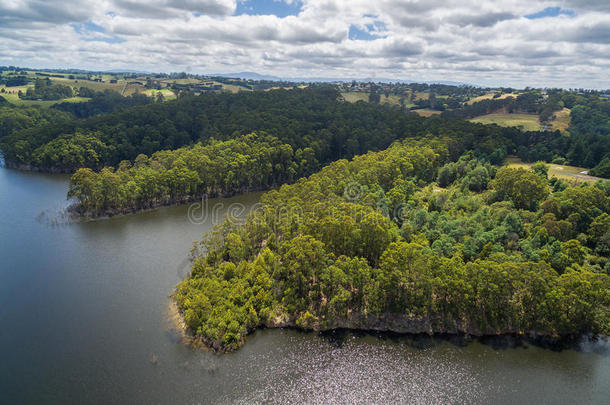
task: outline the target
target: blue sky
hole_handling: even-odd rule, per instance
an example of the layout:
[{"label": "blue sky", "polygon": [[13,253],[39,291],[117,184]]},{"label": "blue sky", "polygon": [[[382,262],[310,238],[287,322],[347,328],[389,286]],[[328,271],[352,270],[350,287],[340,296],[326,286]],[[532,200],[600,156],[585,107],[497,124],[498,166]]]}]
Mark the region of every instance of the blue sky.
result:
[{"label": "blue sky", "polygon": [[573,18],[577,14],[572,10],[567,10],[560,7],[548,7],[538,12],[526,15],[525,17],[529,19],[536,19],[550,17],[557,17],[561,15],[565,15]]},{"label": "blue sky", "polygon": [[97,41],[109,43],[121,43],[126,41],[118,36],[111,35],[107,35],[106,29],[101,26],[96,24],[91,21],[86,21],[82,23],[77,23],[71,24],[71,26],[77,34],[78,34],[82,37],[84,41],[93,42]]},{"label": "blue sky", "polygon": [[279,17],[285,17],[291,15],[297,15],[302,6],[302,1],[292,1],[290,4],[284,1],[274,0],[245,0],[247,1],[237,0],[235,15],[240,15],[244,14],[253,15],[275,15]]}]

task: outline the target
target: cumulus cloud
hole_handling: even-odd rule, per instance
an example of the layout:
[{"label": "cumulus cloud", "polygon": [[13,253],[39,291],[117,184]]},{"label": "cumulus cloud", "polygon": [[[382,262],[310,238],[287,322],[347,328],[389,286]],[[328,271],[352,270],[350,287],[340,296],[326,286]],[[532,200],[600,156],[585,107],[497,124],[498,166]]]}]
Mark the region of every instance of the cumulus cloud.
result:
[{"label": "cumulus cloud", "polygon": [[[93,69],[141,69],[153,71],[181,71],[190,67],[194,72],[207,73],[251,70],[288,77],[381,77],[409,80],[453,80],[481,84],[549,86],[610,87],[610,3],[606,0],[506,0],[502,2],[474,0],[463,0],[458,3],[448,0],[282,0],[298,11],[289,16],[273,15],[268,6],[265,13],[257,12],[254,0],[0,0],[0,64],[40,67],[71,67]],[[567,12],[534,19],[525,16],[544,15],[544,10],[558,7]],[[237,15],[237,1],[253,9],[252,13]],[[350,27],[355,27],[368,35],[349,38]]]},{"label": "cumulus cloud", "polygon": [[111,2],[112,6],[124,15],[139,17],[156,18],[165,18],[178,16],[186,12],[209,15],[232,15],[236,8],[236,4],[235,0],[115,0]]}]

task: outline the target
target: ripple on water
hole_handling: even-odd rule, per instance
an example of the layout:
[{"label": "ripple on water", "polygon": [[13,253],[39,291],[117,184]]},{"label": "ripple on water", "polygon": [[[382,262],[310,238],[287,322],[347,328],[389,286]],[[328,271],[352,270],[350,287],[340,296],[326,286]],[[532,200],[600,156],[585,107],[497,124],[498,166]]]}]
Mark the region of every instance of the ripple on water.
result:
[{"label": "ripple on water", "polygon": [[[330,344],[322,339],[309,340],[293,338],[290,350],[282,350],[282,357],[273,352],[274,361],[270,361],[266,356],[253,356],[244,372],[246,385],[258,385],[258,389],[246,393],[240,398],[226,398],[226,402],[242,404],[263,403],[301,404],[366,404],[411,403],[415,404],[446,403],[482,403],[484,395],[475,371],[458,359],[454,350],[442,350],[440,355],[438,345],[435,350],[414,348],[407,345],[386,344],[351,336],[344,340],[340,346]],[[263,374],[268,381],[262,385],[257,378]]]}]

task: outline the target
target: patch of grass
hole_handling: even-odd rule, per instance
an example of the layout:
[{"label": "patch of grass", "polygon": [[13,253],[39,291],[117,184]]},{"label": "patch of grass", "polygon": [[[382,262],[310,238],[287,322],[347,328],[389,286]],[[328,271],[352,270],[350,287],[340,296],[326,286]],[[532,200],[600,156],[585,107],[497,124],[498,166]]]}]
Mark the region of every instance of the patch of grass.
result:
[{"label": "patch of grass", "polygon": [[152,89],[142,91],[142,94],[149,96],[157,95],[159,93],[163,94],[164,99],[167,100],[174,99],[177,97],[175,93],[170,89],[165,88],[160,90]]},{"label": "patch of grass", "polygon": [[40,100],[42,101],[34,100],[24,100],[19,98],[17,92],[13,93],[0,93],[0,95],[13,105],[24,106],[39,106],[45,108],[47,108],[55,104],[63,102],[84,102],[89,100],[89,98],[79,97],[73,97],[64,99],[56,100]]},{"label": "patch of grass", "polygon": [[506,127],[519,127],[529,131],[536,131],[541,129],[540,123],[537,114],[520,114],[498,113],[493,113],[469,119],[469,121],[477,123],[488,124],[495,124]]},{"label": "patch of grass", "polygon": [[[197,79],[191,78],[187,78],[183,79],[169,79],[161,80],[161,82],[168,83],[166,84],[171,85],[175,83],[178,84],[193,84],[200,83],[201,81]],[[208,80],[204,80],[204,82],[211,82]]]},{"label": "patch of grass", "polygon": [[353,103],[360,101],[368,102],[369,100],[369,95],[368,93],[358,92],[343,92],[345,93],[341,93],[341,94],[345,101]]},{"label": "patch of grass", "polygon": [[428,100],[430,95],[430,93],[428,92],[415,92],[415,100],[413,101],[420,100]]},{"label": "patch of grass", "polygon": [[[493,93],[488,93],[484,95],[473,98],[469,100],[466,104],[472,104],[481,101],[489,99],[493,99],[493,96],[496,94],[492,92]],[[500,95],[497,99],[502,99],[510,97],[512,97],[516,98],[519,94],[509,93],[505,93]]]},{"label": "patch of grass", "polygon": [[[546,163],[549,167],[548,178],[555,177],[565,180],[579,182],[595,182],[599,180],[606,180],[601,178],[582,173],[589,170],[585,168],[565,165],[559,165],[551,163]],[[532,165],[532,163],[526,163],[516,156],[508,156],[505,161],[505,165],[509,167],[520,168],[518,167],[529,169]]]},{"label": "patch of grass", "polygon": [[57,101],[60,102],[69,102],[74,103],[85,102],[90,100],[90,98],[84,97],[76,96],[74,97],[68,98],[61,100]]},{"label": "patch of grass", "polygon": [[214,84],[221,84],[222,86],[222,91],[228,91],[234,93],[240,92],[241,91],[251,91],[251,90],[245,87],[237,85],[221,83],[214,82]]},{"label": "patch of grass", "polygon": [[558,130],[566,134],[570,125],[571,119],[571,111],[567,108],[563,108],[563,109],[554,113],[554,118],[550,122],[552,131]]},{"label": "patch of grass", "polygon": [[[112,90],[121,93],[126,83],[124,80],[121,80],[116,83],[110,83],[109,81],[103,82],[97,82],[86,80],[74,80],[58,78],[53,78],[52,81],[58,83],[58,84],[69,85],[78,90],[81,87],[89,88],[95,91],[99,91]],[[135,92],[136,87],[141,87],[143,86],[127,85],[127,89],[132,88],[130,92],[125,91],[124,95],[129,95]]]},{"label": "patch of grass", "polygon": [[[387,97],[386,98],[385,94],[381,94],[380,103],[381,104],[387,104],[396,106],[400,107],[401,106],[400,102],[401,96],[395,94],[391,94]],[[409,108],[416,105],[411,103],[410,103],[407,97],[405,95],[405,108]]]},{"label": "patch of grass", "polygon": [[411,111],[416,113],[421,116],[425,117],[429,117],[433,115],[436,115],[441,114],[441,111],[434,110],[428,109],[418,109],[416,110],[411,110]]},{"label": "patch of grass", "polygon": [[[345,101],[353,103],[360,101],[369,102],[369,93],[363,92],[342,92],[341,94]],[[385,94],[380,94],[380,104],[387,104],[400,107],[400,102],[401,96],[395,94],[391,94],[387,96],[387,98]],[[409,102],[408,97],[405,97],[405,107],[408,108],[415,106],[415,104]]]}]

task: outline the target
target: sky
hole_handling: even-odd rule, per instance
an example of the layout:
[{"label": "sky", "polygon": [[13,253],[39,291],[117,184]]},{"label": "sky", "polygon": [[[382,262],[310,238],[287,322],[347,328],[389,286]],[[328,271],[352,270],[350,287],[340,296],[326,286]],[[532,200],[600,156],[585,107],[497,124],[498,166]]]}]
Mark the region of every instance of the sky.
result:
[{"label": "sky", "polygon": [[453,81],[481,85],[506,86],[610,88],[610,0],[503,0],[183,0],[0,0],[0,64],[44,68],[75,68],[95,70],[140,70],[154,72],[229,73],[246,71],[291,78],[391,79],[407,81]]}]

